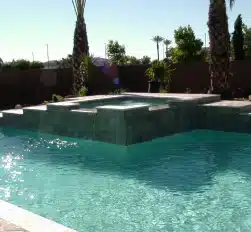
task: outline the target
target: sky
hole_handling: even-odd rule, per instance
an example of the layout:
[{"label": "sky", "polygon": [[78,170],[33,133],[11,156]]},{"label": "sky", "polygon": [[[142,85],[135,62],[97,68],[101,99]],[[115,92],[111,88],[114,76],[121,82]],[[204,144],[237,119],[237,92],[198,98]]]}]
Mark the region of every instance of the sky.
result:
[{"label": "sky", "polygon": [[[196,37],[205,41],[205,33],[206,35],[206,43],[208,43],[208,30],[207,25],[209,0],[178,0],[174,1],[170,0],[107,0],[87,0],[85,11],[85,18],[87,26],[90,53],[99,57],[105,57],[105,44],[110,40],[116,40],[121,44],[125,45],[127,55],[135,56],[139,58],[147,55],[154,59],[157,57],[155,43],[150,39],[157,34],[172,41],[174,30],[181,26],[186,26],[190,24],[194,30]],[[72,53],[73,41],[73,36],[76,17],[71,0],[45,0],[41,1],[27,0],[17,0],[13,1],[1,1],[0,12],[1,17],[0,24],[1,31],[0,38],[0,57],[5,61],[10,61],[13,59],[24,59],[33,60],[33,55],[35,60],[43,61],[47,61],[47,45],[48,43],[49,56],[49,60],[60,59]],[[230,32],[233,31],[234,22],[238,14],[242,14],[244,23],[251,26],[251,13],[250,15],[251,4],[251,0],[237,0],[232,11],[228,10]],[[161,57],[163,53],[161,46]]]}]

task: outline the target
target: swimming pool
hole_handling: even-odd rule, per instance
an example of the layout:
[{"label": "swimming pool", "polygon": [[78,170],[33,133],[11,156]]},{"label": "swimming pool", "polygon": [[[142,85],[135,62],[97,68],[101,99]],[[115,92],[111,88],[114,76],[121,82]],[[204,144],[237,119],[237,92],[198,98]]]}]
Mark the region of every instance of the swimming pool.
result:
[{"label": "swimming pool", "polygon": [[195,231],[251,231],[251,135],[210,131],[196,131],[178,134],[148,142],[125,147],[115,145],[35,133],[10,129],[4,129],[0,135],[0,198],[80,231],[110,232],[119,231],[125,232],[144,231],[176,231],[180,232]]}]

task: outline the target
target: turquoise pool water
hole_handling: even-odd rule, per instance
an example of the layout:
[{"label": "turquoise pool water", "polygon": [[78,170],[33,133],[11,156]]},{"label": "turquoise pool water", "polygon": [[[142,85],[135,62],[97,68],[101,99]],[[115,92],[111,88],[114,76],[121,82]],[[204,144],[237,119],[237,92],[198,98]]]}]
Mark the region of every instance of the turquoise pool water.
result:
[{"label": "turquoise pool water", "polygon": [[197,131],[179,134],[149,142],[132,146],[127,149],[118,146],[101,143],[39,134],[12,130],[5,130],[0,133],[0,198],[15,204],[80,231],[97,232],[139,232],[143,231],[178,232],[198,231],[208,232],[251,231],[251,135],[208,131]]}]

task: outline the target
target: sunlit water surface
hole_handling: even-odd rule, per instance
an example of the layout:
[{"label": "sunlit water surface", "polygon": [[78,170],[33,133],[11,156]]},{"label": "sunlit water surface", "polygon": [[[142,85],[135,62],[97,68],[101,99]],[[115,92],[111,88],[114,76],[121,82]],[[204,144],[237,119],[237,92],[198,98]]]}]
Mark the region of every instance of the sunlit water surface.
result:
[{"label": "sunlit water surface", "polygon": [[0,199],[5,200],[48,218],[80,231],[97,232],[156,232],[188,232],[192,231],[207,232],[233,232],[238,231],[251,232],[251,135],[208,131],[197,131],[179,134],[132,146],[128,148],[101,143],[13,130],[3,130],[0,134]]}]

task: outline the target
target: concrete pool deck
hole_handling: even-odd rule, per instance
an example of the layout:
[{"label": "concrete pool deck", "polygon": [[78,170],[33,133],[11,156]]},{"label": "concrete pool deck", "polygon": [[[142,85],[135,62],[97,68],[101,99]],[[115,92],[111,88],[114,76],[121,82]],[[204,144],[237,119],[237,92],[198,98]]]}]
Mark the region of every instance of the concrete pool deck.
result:
[{"label": "concrete pool deck", "polygon": [[[49,133],[64,136],[75,137],[127,146],[133,144],[150,140],[159,137],[167,136],[171,134],[196,129],[206,129],[247,132],[251,131],[251,122],[250,118],[251,106],[251,102],[247,101],[221,101],[220,95],[200,94],[178,94],[132,93],[127,93],[120,95],[102,95],[72,98],[67,99],[62,102],[52,103],[20,109],[14,109],[2,111],[0,115],[0,126]],[[124,106],[121,102],[132,99],[132,103]]]},{"label": "concrete pool deck", "polygon": [[59,224],[50,220],[23,209],[16,206],[7,202],[0,200],[0,232],[55,232],[76,232],[76,231]]}]

